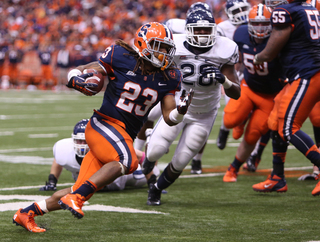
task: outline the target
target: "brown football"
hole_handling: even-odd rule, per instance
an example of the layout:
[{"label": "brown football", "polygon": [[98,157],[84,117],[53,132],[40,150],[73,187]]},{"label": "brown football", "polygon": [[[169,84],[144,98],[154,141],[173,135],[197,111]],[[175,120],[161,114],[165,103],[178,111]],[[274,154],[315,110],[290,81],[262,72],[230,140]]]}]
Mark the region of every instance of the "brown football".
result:
[{"label": "brown football", "polygon": [[100,73],[93,69],[85,69],[83,72],[84,74],[89,73],[93,73],[95,74],[91,77],[88,77],[86,80],[87,83],[93,83],[98,84],[98,86],[94,88],[87,88],[97,93],[99,93],[102,89],[104,85],[104,76]]}]

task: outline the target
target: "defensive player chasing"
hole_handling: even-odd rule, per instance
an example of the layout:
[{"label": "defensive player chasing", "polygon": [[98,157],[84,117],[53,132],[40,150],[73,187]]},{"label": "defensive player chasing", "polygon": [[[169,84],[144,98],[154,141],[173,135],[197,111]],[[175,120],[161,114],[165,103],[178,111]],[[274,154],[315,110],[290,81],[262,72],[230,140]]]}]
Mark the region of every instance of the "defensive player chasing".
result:
[{"label": "defensive player chasing", "polygon": [[177,49],[175,56],[175,61],[182,72],[184,77],[182,85],[184,90],[191,87],[194,89],[194,95],[187,114],[179,119],[180,123],[171,127],[167,125],[164,119],[160,119],[156,125],[151,136],[146,153],[146,158],[143,164],[143,170],[144,174],[148,174],[152,169],[155,161],[164,155],[169,147],[182,131],[176,150],[171,161],[164,170],[155,184],[151,184],[149,191],[147,205],[160,205],[161,190],[170,186],[180,175],[194,155],[197,154],[207,140],[217,115],[218,109],[220,105],[221,91],[221,84],[226,90],[226,94],[235,99],[240,98],[240,88],[234,66],[238,61],[238,48],[235,42],[225,37],[216,36],[216,26],[215,21],[212,15],[209,11],[201,10],[196,10],[189,15],[186,20],[186,34],[180,35],[174,35],[174,39]]},{"label": "defensive player chasing", "polygon": [[67,85],[89,96],[94,94],[89,88],[94,85],[84,82],[93,73],[82,74],[85,69],[94,69],[104,75],[108,75],[109,83],[105,91],[102,104],[99,110],[95,110],[86,128],[86,140],[90,150],[83,159],[78,178],[76,182],[72,187],[57,191],[49,198],[32,204],[24,209],[20,208],[15,214],[13,218],[14,223],[23,227],[31,232],[45,232],[46,228],[41,228],[36,225],[34,217],[53,211],[61,209],[68,209],[76,218],[82,218],[84,214],[81,208],[85,202],[97,191],[113,181],[120,176],[133,173],[137,168],[139,162],[133,147],[133,140],[145,121],[151,108],[161,101],[161,107],[164,120],[169,125],[175,125],[181,121],[188,108],[192,96],[188,94],[183,97],[178,107],[174,98],[175,92],[180,90],[182,77],[180,71],[174,66],[173,61],[175,50],[172,34],[166,26],[156,22],[151,22],[145,24],[138,29],[135,35],[133,47],[123,41],[119,40],[113,45],[107,48],[98,61],[77,67],[69,72]]}]

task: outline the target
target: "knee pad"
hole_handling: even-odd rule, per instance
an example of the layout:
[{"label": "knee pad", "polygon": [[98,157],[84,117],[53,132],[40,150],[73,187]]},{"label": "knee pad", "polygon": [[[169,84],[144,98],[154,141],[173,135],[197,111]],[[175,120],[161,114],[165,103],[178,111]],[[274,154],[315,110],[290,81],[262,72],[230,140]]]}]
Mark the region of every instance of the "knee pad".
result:
[{"label": "knee pad", "polygon": [[204,129],[201,127],[197,127],[197,131],[196,133],[191,136],[193,137],[187,138],[185,139],[185,143],[188,149],[192,150],[190,151],[194,151],[196,150],[197,152],[201,149],[203,145],[207,140],[208,135],[208,131]]},{"label": "knee pad", "polygon": [[252,130],[248,133],[245,133],[245,134],[244,138],[246,142],[250,145],[252,145],[256,144],[260,137],[261,137],[261,133],[257,130]]}]

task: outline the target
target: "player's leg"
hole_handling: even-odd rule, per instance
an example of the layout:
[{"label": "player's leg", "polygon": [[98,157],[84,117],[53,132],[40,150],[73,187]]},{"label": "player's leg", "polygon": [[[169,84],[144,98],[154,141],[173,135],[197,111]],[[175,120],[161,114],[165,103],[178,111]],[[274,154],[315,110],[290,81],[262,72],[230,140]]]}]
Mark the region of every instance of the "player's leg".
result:
[{"label": "player's leg", "polygon": [[78,179],[72,188],[74,193],[68,194],[60,199],[59,203],[62,208],[70,210],[72,214],[79,218],[82,218],[84,214],[81,209],[84,202],[91,198],[94,193],[122,175],[132,173],[138,166],[138,160],[133,145],[131,137],[126,133],[122,127],[110,121],[98,118],[94,116],[87,125],[86,132],[86,139],[89,146],[90,150],[85,157],[82,163]]},{"label": "player's leg", "polygon": [[[225,126],[223,121],[224,117],[224,111],[223,111],[221,124],[219,132],[216,143],[218,148],[222,150],[225,148],[227,141],[230,130],[227,128]],[[224,89],[223,91],[224,99],[225,103],[225,107],[227,105],[230,99],[224,92]]]},{"label": "player's leg", "polygon": [[146,156],[142,166],[143,173],[146,175],[152,171],[156,161],[160,159],[163,155],[167,153],[167,151],[172,143],[176,138],[179,134],[185,124],[186,123],[182,122],[174,126],[170,126],[166,124],[162,117],[158,121],[156,125],[153,130],[149,140],[146,152]]},{"label": "player's leg", "polygon": [[[184,122],[187,122],[187,124],[184,128],[180,138],[175,152],[171,162],[167,166],[162,173],[155,184],[150,187],[149,192],[148,200],[147,205],[160,205],[160,201],[161,191],[166,188],[170,186],[178,178],[193,156],[200,151],[207,139],[210,133],[217,114],[217,110],[213,111],[215,112],[209,114],[203,115],[196,115],[186,116]],[[194,122],[192,121],[189,124],[189,120],[194,120]]]}]

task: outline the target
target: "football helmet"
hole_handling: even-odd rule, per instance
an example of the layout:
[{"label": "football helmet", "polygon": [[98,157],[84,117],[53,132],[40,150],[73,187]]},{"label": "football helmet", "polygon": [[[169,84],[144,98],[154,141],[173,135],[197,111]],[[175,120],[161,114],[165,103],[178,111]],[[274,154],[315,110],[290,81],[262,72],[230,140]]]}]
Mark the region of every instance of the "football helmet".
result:
[{"label": "football helmet", "polygon": [[195,2],[197,3],[193,3],[189,8],[186,15],[187,16],[192,12],[197,10],[200,9],[208,11],[212,13],[212,9],[207,3],[199,2]]},{"label": "football helmet", "polygon": [[249,13],[248,31],[251,36],[258,39],[263,39],[269,37],[271,33],[272,29],[270,20],[271,14],[271,9],[269,8],[265,5],[260,3],[260,4],[253,6]]},{"label": "football helmet", "polygon": [[185,29],[188,43],[193,46],[203,48],[209,47],[214,45],[215,41],[216,31],[216,25],[215,20],[211,12],[205,10],[199,9],[190,13],[188,17],[186,19],[186,24]]},{"label": "football helmet", "polygon": [[[163,70],[170,66],[173,60],[176,48],[174,43],[172,33],[166,25],[156,22],[151,22],[145,24],[138,29],[135,35],[133,49],[138,53],[140,57],[152,63],[155,67],[159,67]],[[160,49],[165,46],[167,53],[160,51]]]},{"label": "football helmet", "polygon": [[82,158],[88,153],[89,149],[89,147],[86,142],[85,137],[85,131],[87,124],[89,120],[88,119],[84,119],[80,121],[74,126],[74,129],[72,135],[73,142],[74,146],[74,150],[77,156],[82,157]]},{"label": "football helmet", "polygon": [[238,25],[242,24],[247,23],[248,19],[248,16],[251,5],[246,1],[248,0],[227,0],[225,7],[225,11],[230,21],[233,25]]},{"label": "football helmet", "polygon": [[272,9],[273,9],[278,6],[280,5],[287,4],[288,4],[288,1],[286,0],[265,0],[265,4],[266,6],[271,8]]}]

